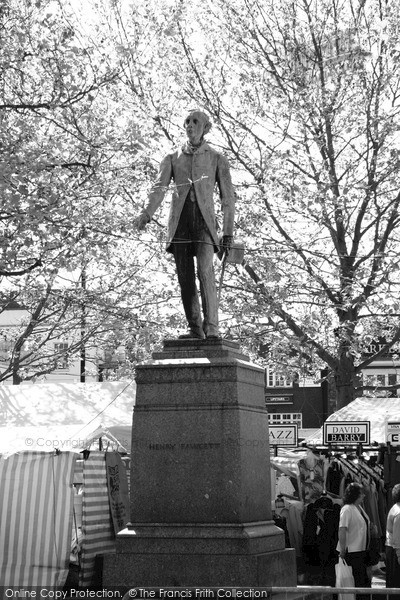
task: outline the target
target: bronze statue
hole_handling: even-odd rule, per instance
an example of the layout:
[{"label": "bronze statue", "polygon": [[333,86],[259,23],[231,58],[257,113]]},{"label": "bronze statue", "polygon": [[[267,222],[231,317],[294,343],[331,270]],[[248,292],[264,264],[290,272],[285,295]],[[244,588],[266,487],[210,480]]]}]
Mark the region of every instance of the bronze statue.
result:
[{"label": "bronze statue", "polygon": [[[165,157],[161,162],[158,176],[150,191],[148,204],[135,221],[137,228],[141,231],[150,220],[163,200],[172,179],[175,184],[169,213],[168,234],[166,250],[174,255],[184,310],[188,322],[189,332],[179,338],[219,338],[218,317],[218,303],[213,261],[213,254],[222,248],[223,252],[228,253],[232,243],[235,203],[235,199],[228,162],[226,158],[209,146],[203,137],[211,130],[211,123],[206,113],[196,110],[189,113],[184,122],[184,126],[188,140],[183,146]],[[221,243],[217,231],[213,195],[216,182],[218,184],[223,214],[223,235]],[[194,257],[196,257],[203,317],[201,313],[196,281]]]}]

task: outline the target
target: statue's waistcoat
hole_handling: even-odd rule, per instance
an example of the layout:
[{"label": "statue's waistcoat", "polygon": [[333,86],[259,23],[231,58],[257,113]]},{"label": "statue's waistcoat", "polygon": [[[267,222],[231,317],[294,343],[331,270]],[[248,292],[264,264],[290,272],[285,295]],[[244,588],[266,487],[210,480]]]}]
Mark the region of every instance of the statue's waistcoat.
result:
[{"label": "statue's waistcoat", "polygon": [[168,236],[167,249],[168,249],[175,233],[183,206],[192,185],[193,185],[197,202],[215,245],[218,246],[218,236],[216,228],[214,204],[214,194],[215,184],[218,183],[224,215],[224,235],[232,235],[233,227],[234,203],[234,193],[227,159],[205,143],[196,152],[192,153],[185,151],[184,147],[165,157],[161,163],[158,177],[150,193],[147,210],[151,217],[162,201],[170,182],[174,181],[175,187],[172,197],[168,227]]}]

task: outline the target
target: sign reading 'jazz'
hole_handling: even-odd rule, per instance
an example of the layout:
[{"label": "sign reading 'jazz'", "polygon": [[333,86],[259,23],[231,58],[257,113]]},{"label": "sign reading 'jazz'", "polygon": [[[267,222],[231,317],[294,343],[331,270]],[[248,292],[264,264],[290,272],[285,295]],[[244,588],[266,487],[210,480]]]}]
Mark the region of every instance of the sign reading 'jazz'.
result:
[{"label": "sign reading 'jazz'", "polygon": [[338,422],[325,422],[323,429],[323,444],[334,444],[338,445],[349,444],[370,444],[370,421],[344,422]]},{"label": "sign reading 'jazz'", "polygon": [[298,442],[298,428],[297,424],[285,424],[280,425],[276,424],[270,424],[268,428],[269,430],[269,439],[270,445],[275,446],[292,446],[296,447]]}]

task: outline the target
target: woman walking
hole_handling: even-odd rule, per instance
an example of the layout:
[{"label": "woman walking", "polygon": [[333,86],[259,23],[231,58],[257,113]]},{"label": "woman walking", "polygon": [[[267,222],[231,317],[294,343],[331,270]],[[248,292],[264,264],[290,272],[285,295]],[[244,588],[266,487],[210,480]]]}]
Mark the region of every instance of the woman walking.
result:
[{"label": "woman walking", "polygon": [[[337,552],[339,552],[339,556],[347,562],[352,568],[355,585],[355,587],[371,587],[371,581],[367,569],[367,550],[369,544],[370,521],[368,516],[361,506],[364,499],[365,494],[363,486],[358,483],[351,483],[346,487],[343,499],[343,505],[340,512]],[[357,596],[359,599],[363,596]]]}]

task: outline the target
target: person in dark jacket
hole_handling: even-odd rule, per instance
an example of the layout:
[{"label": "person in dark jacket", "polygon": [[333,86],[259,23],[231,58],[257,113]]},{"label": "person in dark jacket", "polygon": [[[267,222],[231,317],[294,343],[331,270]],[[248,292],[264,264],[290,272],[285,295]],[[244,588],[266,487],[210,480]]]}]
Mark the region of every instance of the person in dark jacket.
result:
[{"label": "person in dark jacket", "polygon": [[338,531],[340,507],[338,504],[334,504],[330,497],[323,495],[314,502],[308,505],[305,514],[303,534],[303,552],[306,569],[306,583],[310,585],[322,585],[335,586],[335,565],[337,558],[336,547],[338,539]]}]

